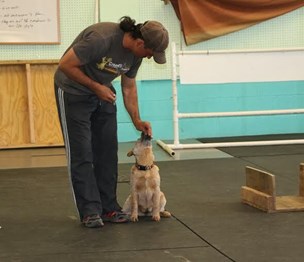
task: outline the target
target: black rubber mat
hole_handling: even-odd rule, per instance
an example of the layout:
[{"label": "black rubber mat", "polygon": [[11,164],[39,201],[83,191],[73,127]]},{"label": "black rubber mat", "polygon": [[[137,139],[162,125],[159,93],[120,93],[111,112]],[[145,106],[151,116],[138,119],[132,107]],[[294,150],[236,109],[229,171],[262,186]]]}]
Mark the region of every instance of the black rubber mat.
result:
[{"label": "black rubber mat", "polygon": [[[181,258],[186,258],[191,261],[201,261],[199,260],[225,262],[230,260],[211,246],[198,235],[174,217],[155,222],[148,218],[143,218],[137,223],[119,224],[121,225],[107,224],[101,229],[87,229],[81,226],[78,220],[78,216],[75,210],[66,168],[39,168],[33,169],[0,170],[0,205],[1,209],[0,218],[0,262],[17,261],[118,261],[176,261]],[[129,184],[122,180],[118,185],[119,199],[122,204],[129,193]],[[128,172],[130,165],[120,165],[120,172]]]},{"label": "black rubber mat", "polygon": [[[163,182],[168,198],[168,207],[173,210],[176,217],[209,243],[231,258],[236,261],[303,261],[303,250],[300,243],[304,233],[304,229],[301,225],[304,218],[304,212],[268,214],[246,205],[240,203],[240,189],[245,181],[244,167],[249,164],[263,169],[272,170],[276,162],[283,159],[269,158],[267,163],[263,161],[264,167],[260,166],[259,158],[252,159],[248,162],[242,159],[224,159],[193,161],[181,161],[169,167],[162,166],[163,172],[170,170],[170,175],[166,173]],[[278,172],[277,181],[280,186],[280,192],[289,193],[293,190],[298,195],[298,172],[290,172],[290,177],[286,177],[283,173]],[[298,167],[298,163],[289,157],[285,159],[284,164],[293,169]]]},{"label": "black rubber mat", "polygon": [[[296,192],[298,184],[298,162],[304,155],[292,155],[286,150],[286,156],[281,155],[212,159],[171,161],[157,163],[160,169],[161,187],[167,198],[167,209],[172,212],[173,218],[163,219],[158,223],[142,217],[139,222],[117,225],[107,223],[103,229],[86,229],[79,224],[72,196],[66,168],[44,168],[34,169],[0,170],[0,261],[143,261],[206,261],[211,262],[240,261],[245,262],[272,261],[302,261],[304,252],[302,246],[304,213],[300,212],[276,214],[268,214],[240,202],[240,188],[245,182],[245,167],[249,165],[277,173],[276,177],[281,186],[280,191]],[[118,185],[119,201],[122,205],[130,190],[128,179],[130,164],[120,164],[119,169],[121,179]]]}]

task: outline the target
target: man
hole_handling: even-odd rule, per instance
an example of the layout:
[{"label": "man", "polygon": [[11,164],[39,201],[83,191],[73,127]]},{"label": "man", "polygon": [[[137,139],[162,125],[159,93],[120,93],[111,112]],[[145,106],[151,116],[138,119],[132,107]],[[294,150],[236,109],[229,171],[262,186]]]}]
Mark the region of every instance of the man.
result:
[{"label": "man", "polygon": [[109,222],[119,223],[128,221],[128,216],[122,212],[116,196],[117,180],[118,149],[116,109],[116,93],[111,83],[116,77],[121,76],[121,84],[124,104],[136,129],[152,136],[152,129],[150,123],[141,120],[138,108],[137,90],[135,77],[144,57],[153,58],[157,63],[162,64],[166,62],[165,51],[168,45],[169,39],[167,30],[158,21],[148,21],[142,24],[136,24],[134,20],[126,16],[121,18],[120,23],[112,23],[108,22],[98,23],[88,27],[79,34],[60,60],[58,69],[55,75],[55,91],[58,110],[65,143],[68,162],[68,168],[71,179],[74,197],[81,221],[85,227],[102,227],[104,221]]}]

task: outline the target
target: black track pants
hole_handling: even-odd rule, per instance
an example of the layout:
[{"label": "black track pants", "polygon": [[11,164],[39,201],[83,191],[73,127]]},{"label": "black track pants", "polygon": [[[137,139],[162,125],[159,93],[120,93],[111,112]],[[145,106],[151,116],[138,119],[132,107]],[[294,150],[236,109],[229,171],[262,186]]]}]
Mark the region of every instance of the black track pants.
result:
[{"label": "black track pants", "polygon": [[98,100],[97,96],[93,95],[75,95],[64,92],[61,88],[55,86],[55,92],[58,111],[64,138],[68,164],[68,168],[71,180],[75,202],[81,219],[87,215],[96,214],[101,215],[116,210],[120,210],[116,194],[118,173],[117,168],[118,161],[117,152],[118,149],[117,130],[116,105],[103,101]]}]

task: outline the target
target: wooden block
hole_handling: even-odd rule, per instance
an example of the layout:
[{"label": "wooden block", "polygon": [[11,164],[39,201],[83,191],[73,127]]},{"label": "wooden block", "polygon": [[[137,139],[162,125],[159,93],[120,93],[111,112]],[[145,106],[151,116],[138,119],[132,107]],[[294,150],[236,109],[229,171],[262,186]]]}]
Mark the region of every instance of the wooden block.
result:
[{"label": "wooden block", "polygon": [[276,197],[276,211],[279,212],[283,212],[300,211],[304,211],[304,197],[298,196],[279,196],[281,197]]},{"label": "wooden block", "polygon": [[244,186],[241,189],[241,196],[242,202],[249,205],[267,212],[275,212],[275,197],[271,195],[261,192],[250,187]]},{"label": "wooden block", "polygon": [[271,196],[275,197],[276,194],[275,189],[275,176],[267,172],[257,169],[247,166],[246,169],[246,186]]}]

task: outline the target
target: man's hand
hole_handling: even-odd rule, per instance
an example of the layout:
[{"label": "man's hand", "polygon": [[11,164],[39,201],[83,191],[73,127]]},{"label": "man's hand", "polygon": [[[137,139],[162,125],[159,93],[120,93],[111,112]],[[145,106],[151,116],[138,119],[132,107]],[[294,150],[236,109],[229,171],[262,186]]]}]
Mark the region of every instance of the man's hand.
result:
[{"label": "man's hand", "polygon": [[103,100],[114,104],[116,100],[116,95],[111,89],[106,86],[99,84],[96,81],[94,84],[94,91],[96,95],[97,95],[100,100]]},{"label": "man's hand", "polygon": [[151,124],[149,123],[150,122],[144,121],[139,120],[134,123],[134,124],[137,130],[144,132],[145,134],[151,137],[152,137],[152,131]]}]

